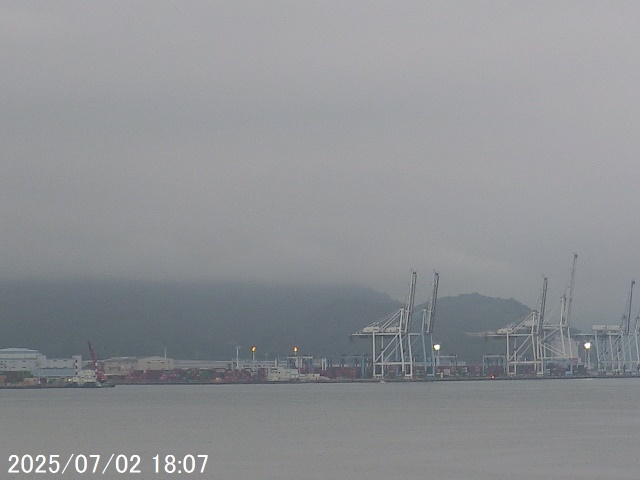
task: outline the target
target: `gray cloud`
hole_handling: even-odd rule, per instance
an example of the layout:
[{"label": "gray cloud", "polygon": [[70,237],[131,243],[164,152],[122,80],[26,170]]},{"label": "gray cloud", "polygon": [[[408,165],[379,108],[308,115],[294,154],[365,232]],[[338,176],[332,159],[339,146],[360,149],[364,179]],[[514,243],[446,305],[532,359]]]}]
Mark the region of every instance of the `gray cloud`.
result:
[{"label": "gray cloud", "polygon": [[637,186],[640,182],[638,120],[640,112],[639,7],[633,3],[557,2],[528,4],[452,2],[218,2],[54,3],[5,2],[0,9],[0,58],[4,66],[0,91],[0,214],[4,225],[0,237],[0,264],[5,277],[50,277],[81,274],[155,278],[220,278],[324,282],[357,282],[403,297],[410,268],[419,269],[425,298],[431,269],[440,269],[442,294],[474,292],[516,299],[534,306],[544,273],[550,277],[550,296],[562,294],[574,250],[580,254],[574,311],[577,323],[614,322],[622,314],[630,280],[638,275]]}]

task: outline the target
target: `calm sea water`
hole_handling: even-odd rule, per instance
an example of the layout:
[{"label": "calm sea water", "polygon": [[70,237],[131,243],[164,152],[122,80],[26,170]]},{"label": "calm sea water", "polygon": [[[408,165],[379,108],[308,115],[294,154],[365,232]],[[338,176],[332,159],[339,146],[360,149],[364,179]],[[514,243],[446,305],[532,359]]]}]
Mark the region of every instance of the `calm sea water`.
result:
[{"label": "calm sea water", "polygon": [[[176,478],[235,480],[376,479],[640,479],[640,379],[583,379],[579,380],[502,381],[381,384],[153,386],[120,386],[110,389],[0,390],[0,479],[52,478],[159,479]],[[65,474],[8,474],[11,455],[59,455],[63,465],[71,454],[101,455],[97,473],[76,474],[74,455]],[[140,455],[139,473],[117,473],[111,466],[103,476],[101,472],[111,454]],[[162,474],[167,453],[184,462],[186,454],[196,456],[195,473],[176,473]],[[204,474],[200,474],[201,461],[196,455],[209,455]],[[154,455],[160,455],[160,473],[155,473]],[[120,468],[127,466],[121,456]]]}]

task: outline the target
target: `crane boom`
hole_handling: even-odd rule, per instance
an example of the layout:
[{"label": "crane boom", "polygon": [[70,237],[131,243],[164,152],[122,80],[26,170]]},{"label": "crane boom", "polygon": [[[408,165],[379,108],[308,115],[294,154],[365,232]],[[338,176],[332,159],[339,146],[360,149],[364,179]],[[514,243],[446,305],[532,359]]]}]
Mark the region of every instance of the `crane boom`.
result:
[{"label": "crane boom", "polygon": [[100,383],[105,383],[106,379],[104,372],[98,365],[97,357],[90,340],[88,344],[90,355],[94,369],[94,371],[96,376],[96,380]]}]

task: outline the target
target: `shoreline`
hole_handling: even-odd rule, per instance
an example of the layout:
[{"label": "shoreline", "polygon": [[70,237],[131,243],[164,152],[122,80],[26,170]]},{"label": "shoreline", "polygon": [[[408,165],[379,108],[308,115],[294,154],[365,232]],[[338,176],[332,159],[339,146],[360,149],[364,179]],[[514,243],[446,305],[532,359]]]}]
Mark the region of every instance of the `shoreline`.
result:
[{"label": "shoreline", "polygon": [[[381,383],[391,383],[395,384],[408,383],[470,382],[479,381],[519,381],[566,380],[595,379],[640,379],[640,374],[628,374],[626,375],[600,375],[546,376],[512,376],[488,377],[453,377],[409,379],[329,379],[313,381],[254,381],[232,382],[150,382],[116,383],[112,386],[146,386],[155,385],[160,386],[171,385],[175,386],[212,385],[294,385],[323,384]],[[23,385],[0,385],[0,390],[62,389],[101,389],[110,387],[83,387],[67,385],[51,385],[47,384]]]}]

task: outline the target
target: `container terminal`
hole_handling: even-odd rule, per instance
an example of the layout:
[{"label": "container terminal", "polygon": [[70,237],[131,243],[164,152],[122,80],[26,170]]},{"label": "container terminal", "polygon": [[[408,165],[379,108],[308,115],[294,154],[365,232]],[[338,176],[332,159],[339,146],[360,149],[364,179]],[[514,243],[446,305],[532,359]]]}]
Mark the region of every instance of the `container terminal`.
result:
[{"label": "container terminal", "polygon": [[593,325],[590,333],[572,334],[570,324],[576,266],[578,255],[574,254],[567,287],[556,305],[547,309],[547,278],[543,277],[540,304],[521,320],[492,331],[467,334],[497,340],[505,346],[502,354],[484,355],[481,365],[470,365],[453,355],[441,355],[441,344],[434,341],[439,274],[435,270],[428,302],[422,312],[413,312],[418,273],[412,269],[406,301],[397,311],[354,332],[351,336],[367,346],[369,352],[363,355],[343,356],[338,360],[305,355],[300,347],[293,345],[291,355],[273,360],[256,360],[256,345],[242,351],[251,351],[251,358],[240,358],[240,347],[235,347],[235,356],[228,360],[178,360],[164,356],[142,357],[118,357],[98,360],[92,344],[88,341],[89,361],[83,361],[81,354],[65,359],[49,359],[39,351],[23,348],[0,349],[0,388],[71,387],[100,387],[122,384],[206,384],[233,383],[369,381],[402,381],[569,378],[640,376],[640,315],[632,316],[632,304],[635,281],[631,282],[625,313],[620,324]]}]

